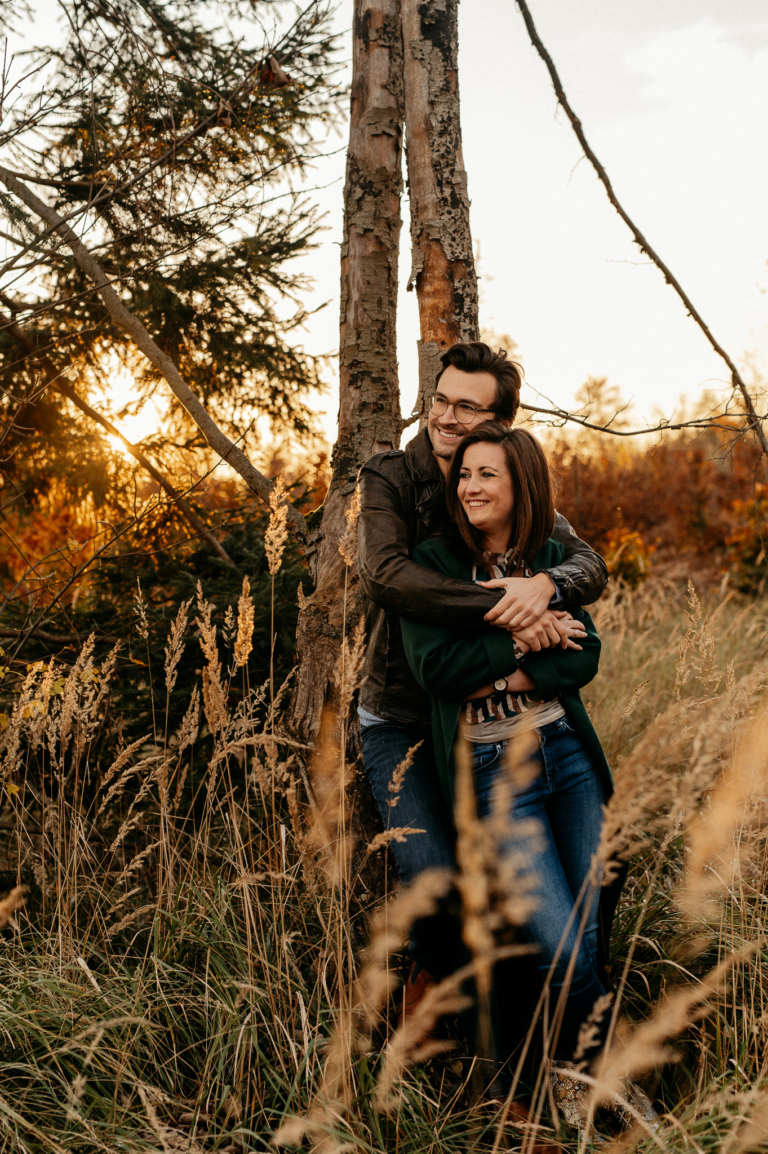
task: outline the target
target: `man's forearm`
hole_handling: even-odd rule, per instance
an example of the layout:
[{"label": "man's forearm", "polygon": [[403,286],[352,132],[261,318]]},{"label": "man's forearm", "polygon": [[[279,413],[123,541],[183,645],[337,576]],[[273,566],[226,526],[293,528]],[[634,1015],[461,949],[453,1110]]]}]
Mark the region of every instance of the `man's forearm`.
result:
[{"label": "man's forearm", "polygon": [[546,571],[559,590],[563,604],[578,605],[590,604],[598,600],[605,588],[608,580],[608,572],[603,558],[576,535],[567,520],[561,514],[557,514],[552,537],[565,547],[565,557],[559,565]]},{"label": "man's forearm", "polygon": [[377,558],[374,566],[363,548],[358,553],[358,569],[362,588],[369,599],[387,611],[409,619],[419,619],[438,625],[455,626],[457,619],[461,619],[463,626],[470,628],[489,627],[484,617],[497,602],[499,594],[490,590],[485,590],[473,583],[446,577],[432,569],[428,569],[405,557],[395,555],[385,559]]},{"label": "man's forearm", "polygon": [[361,492],[361,510],[358,522],[358,567],[362,589],[371,601],[390,613],[439,625],[455,626],[458,617],[469,628],[489,628],[484,618],[497,602],[500,593],[483,589],[471,582],[454,579],[420,565],[411,559],[410,551],[414,529],[404,520],[398,492],[381,474],[363,469],[360,476]]}]

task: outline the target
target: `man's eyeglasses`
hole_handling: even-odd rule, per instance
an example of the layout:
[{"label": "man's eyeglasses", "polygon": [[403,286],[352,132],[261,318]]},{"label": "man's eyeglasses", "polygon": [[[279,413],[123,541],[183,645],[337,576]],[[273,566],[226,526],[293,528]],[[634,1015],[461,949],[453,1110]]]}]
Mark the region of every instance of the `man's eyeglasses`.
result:
[{"label": "man's eyeglasses", "polygon": [[428,398],[429,409],[434,415],[439,417],[445,413],[449,407],[453,407],[454,415],[457,422],[466,425],[470,424],[483,414],[488,413],[494,414],[495,410],[477,408],[465,402],[461,402],[451,405],[444,397],[434,394]]}]

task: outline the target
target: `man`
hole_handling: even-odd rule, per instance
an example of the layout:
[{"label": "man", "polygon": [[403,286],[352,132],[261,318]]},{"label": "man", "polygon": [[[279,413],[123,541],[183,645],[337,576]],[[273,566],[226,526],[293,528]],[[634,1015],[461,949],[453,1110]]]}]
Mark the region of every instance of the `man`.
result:
[{"label": "man", "polygon": [[[361,584],[368,599],[366,621],[368,643],[359,705],[364,763],[385,826],[424,829],[423,833],[392,844],[400,878],[407,882],[428,867],[454,866],[452,826],[437,780],[432,749],[429,700],[410,672],[401,643],[399,616],[411,616],[441,624],[455,624],[456,618],[491,637],[494,629],[507,628],[535,649],[564,643],[580,634],[562,608],[595,602],[604,590],[608,575],[602,559],[574,534],[566,519],[558,514],[552,535],[566,546],[566,559],[561,566],[528,579],[512,578],[478,585],[446,578],[411,561],[410,550],[442,527],[448,516],[444,499],[444,482],[457,441],[485,420],[512,424],[519,406],[520,370],[502,351],[496,352],[482,342],[455,345],[444,353],[425,427],[403,450],[379,454],[369,460],[360,472],[359,569]],[[415,929],[411,955],[424,970],[438,971],[447,945],[438,921]],[[411,767],[393,783],[393,772],[412,750]],[[489,652],[488,683],[500,677]]]}]

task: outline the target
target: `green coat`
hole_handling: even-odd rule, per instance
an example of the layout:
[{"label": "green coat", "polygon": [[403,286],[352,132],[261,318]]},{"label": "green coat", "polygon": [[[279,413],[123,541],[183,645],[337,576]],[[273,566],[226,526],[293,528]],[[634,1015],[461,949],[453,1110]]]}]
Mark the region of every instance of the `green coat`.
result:
[{"label": "green coat", "polygon": [[[408,663],[418,682],[431,696],[431,720],[438,773],[449,807],[453,810],[455,769],[453,754],[462,702],[471,691],[513,672],[518,668],[511,634],[497,626],[482,630],[461,628],[460,623],[454,628],[401,618],[401,630]],[[601,780],[606,800],[613,791],[613,781],[602,747],[581,700],[579,689],[590,682],[597,673],[601,644],[589,614],[577,607],[568,607],[573,616],[585,624],[588,633],[581,650],[549,649],[527,655],[523,667],[536,684],[536,696],[546,699],[558,696],[568,719],[591,758]],[[424,541],[414,549],[412,556],[419,564],[450,577],[472,580],[472,561],[454,551],[445,537],[437,536]],[[560,565],[565,551],[563,545],[549,538],[530,566],[534,573]]]}]

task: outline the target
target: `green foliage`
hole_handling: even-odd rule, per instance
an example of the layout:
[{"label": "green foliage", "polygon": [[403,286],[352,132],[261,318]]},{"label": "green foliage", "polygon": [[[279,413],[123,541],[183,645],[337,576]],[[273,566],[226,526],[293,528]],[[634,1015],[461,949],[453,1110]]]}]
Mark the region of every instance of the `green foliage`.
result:
[{"label": "green foliage", "polygon": [[[314,0],[296,13],[287,2],[269,5],[270,30],[246,0],[153,1],[139,5],[82,0],[66,4],[67,18],[50,47],[38,44],[32,61],[53,60],[44,96],[32,86],[13,108],[4,138],[16,168],[42,183],[60,213],[82,232],[128,306],[142,321],[222,425],[238,437],[260,415],[300,436],[315,426],[307,397],[321,385],[316,361],[303,352],[296,335],[307,314],[298,297],[308,287],[293,263],[313,246],[319,223],[311,203],[292,188],[317,150],[315,140],[339,114],[334,39],[329,33],[330,6]],[[83,396],[113,395],[116,368],[134,382],[129,399],[111,401],[120,416],[134,412],[157,387],[157,376],[108,317],[100,299],[66,250],[13,196],[9,200],[8,227],[34,254],[22,292],[14,282],[2,305],[15,310],[39,354],[45,353]],[[3,324],[0,333],[0,387],[4,388],[5,471],[29,493],[45,485],[45,477],[77,473],[76,431],[84,420],[50,390],[40,395],[39,366]],[[175,410],[165,426],[146,441],[165,468],[179,468],[178,455],[205,444],[184,411]],[[282,86],[262,81],[261,61],[273,52],[293,82]]]}]

